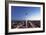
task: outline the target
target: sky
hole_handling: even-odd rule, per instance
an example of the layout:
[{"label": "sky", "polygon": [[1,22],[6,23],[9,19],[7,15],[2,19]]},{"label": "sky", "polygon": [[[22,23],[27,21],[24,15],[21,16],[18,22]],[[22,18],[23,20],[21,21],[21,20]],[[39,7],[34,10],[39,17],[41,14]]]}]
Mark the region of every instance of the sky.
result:
[{"label": "sky", "polygon": [[40,7],[30,7],[18,6],[11,6],[11,20],[31,20],[40,19]]}]

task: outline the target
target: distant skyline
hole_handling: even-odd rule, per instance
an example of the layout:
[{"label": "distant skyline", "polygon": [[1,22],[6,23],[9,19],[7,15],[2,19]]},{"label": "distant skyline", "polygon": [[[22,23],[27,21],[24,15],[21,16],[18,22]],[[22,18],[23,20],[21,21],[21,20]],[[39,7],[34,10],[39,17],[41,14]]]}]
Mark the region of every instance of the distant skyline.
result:
[{"label": "distant skyline", "polygon": [[30,7],[18,6],[11,6],[11,20],[29,20],[36,19],[40,19],[40,7]]}]

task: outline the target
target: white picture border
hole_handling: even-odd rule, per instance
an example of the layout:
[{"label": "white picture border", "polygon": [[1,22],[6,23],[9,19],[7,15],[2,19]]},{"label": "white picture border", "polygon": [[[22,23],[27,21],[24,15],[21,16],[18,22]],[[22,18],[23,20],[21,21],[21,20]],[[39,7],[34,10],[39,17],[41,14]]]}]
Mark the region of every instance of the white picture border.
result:
[{"label": "white picture border", "polygon": [[[14,3],[16,4],[12,3],[9,3],[8,7],[9,6],[8,10],[9,14],[8,17],[9,15],[8,19],[9,17],[8,24],[9,28],[8,26],[8,32],[20,32],[31,31],[39,31],[43,30],[43,5],[39,5],[33,4],[29,5],[31,4],[22,4]],[[41,15],[39,20],[41,21],[40,25],[41,23],[41,27],[39,28],[28,28],[22,29],[18,29],[14,28],[16,29],[11,29],[11,6],[24,6],[31,7],[29,6],[34,7],[40,7],[41,11],[40,9]],[[36,20],[38,20],[37,18]]]}]

